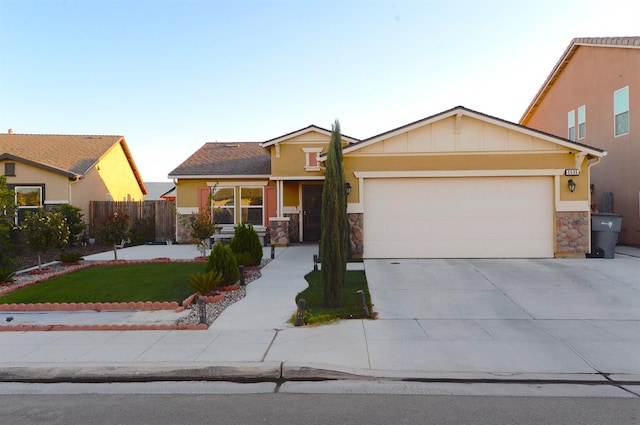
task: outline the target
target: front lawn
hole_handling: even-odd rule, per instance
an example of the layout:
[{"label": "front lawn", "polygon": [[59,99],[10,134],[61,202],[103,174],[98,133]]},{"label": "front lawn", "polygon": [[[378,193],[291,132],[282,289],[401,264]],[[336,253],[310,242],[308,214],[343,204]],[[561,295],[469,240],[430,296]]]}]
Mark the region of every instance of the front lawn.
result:
[{"label": "front lawn", "polygon": [[194,292],[188,287],[188,277],[193,274],[204,272],[205,267],[203,263],[187,262],[189,263],[152,263],[121,265],[110,265],[90,267],[66,274],[16,291],[0,297],[0,303],[4,304],[13,303],[41,303],[48,302],[55,303],[107,302],[172,301],[181,302]]},{"label": "front lawn", "polygon": [[328,308],[324,306],[324,297],[320,271],[313,271],[306,275],[305,278],[309,284],[308,288],[296,296],[296,304],[302,297],[306,304],[306,311],[305,322],[310,324],[326,322],[341,319],[362,318],[362,309],[358,298],[356,292],[360,290],[364,292],[370,314],[373,312],[366,277],[364,271],[360,270],[347,271],[346,278],[346,282],[343,288],[342,301],[341,307],[335,308]]}]

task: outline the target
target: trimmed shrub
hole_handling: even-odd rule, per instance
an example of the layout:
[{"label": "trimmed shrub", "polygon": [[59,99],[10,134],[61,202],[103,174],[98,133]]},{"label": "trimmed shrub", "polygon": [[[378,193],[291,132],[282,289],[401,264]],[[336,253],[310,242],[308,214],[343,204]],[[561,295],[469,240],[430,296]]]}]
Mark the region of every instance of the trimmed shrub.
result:
[{"label": "trimmed shrub", "polygon": [[240,265],[244,266],[248,266],[252,265],[252,259],[250,254],[246,252],[241,252],[243,253],[237,253],[235,254],[237,263],[240,267]]},{"label": "trimmed shrub", "polygon": [[233,238],[229,246],[234,253],[238,254],[247,253],[251,256],[251,260],[250,264],[245,264],[243,265],[255,266],[260,265],[263,255],[262,245],[259,237],[252,224],[241,223],[240,225],[236,227]]},{"label": "trimmed shrub", "polygon": [[78,262],[83,259],[83,255],[81,253],[75,252],[62,252],[59,259],[62,263],[73,263]]},{"label": "trimmed shrub", "polygon": [[239,270],[235,255],[229,246],[225,246],[221,242],[217,242],[212,248],[206,267],[206,272],[214,271],[219,272],[223,275],[223,280],[218,284],[222,286],[226,286],[235,284],[239,278]]}]

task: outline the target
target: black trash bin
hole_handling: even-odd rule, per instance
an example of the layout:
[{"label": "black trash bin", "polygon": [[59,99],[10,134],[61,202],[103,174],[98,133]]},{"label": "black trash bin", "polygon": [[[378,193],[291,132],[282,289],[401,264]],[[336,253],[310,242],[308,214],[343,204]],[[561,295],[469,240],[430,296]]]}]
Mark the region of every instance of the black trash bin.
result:
[{"label": "black trash bin", "polygon": [[618,234],[621,230],[622,215],[607,213],[591,213],[591,257],[612,259],[615,255],[615,249],[618,239]]}]

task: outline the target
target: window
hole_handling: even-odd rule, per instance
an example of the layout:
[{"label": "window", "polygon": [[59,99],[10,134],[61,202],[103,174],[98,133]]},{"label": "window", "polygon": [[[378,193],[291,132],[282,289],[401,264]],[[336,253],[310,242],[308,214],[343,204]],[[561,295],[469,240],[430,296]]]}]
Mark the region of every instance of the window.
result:
[{"label": "window", "polygon": [[43,188],[40,186],[17,186],[14,188],[15,194],[15,201],[18,206],[18,211],[16,224],[20,224],[24,220],[26,212],[35,210],[38,208],[42,207],[42,192]]},{"label": "window", "polygon": [[586,137],[586,107],[585,105],[578,107],[578,139],[582,139]]},{"label": "window", "polygon": [[42,187],[36,186],[32,187],[28,186],[16,186],[15,191],[16,204],[21,208],[38,208],[42,206]]},{"label": "window", "polygon": [[569,140],[575,141],[575,110],[571,110],[568,114],[568,120],[567,118],[568,126],[568,136],[567,136]]},{"label": "window", "polygon": [[235,224],[235,190],[232,186],[227,188],[217,188],[212,197],[212,205],[214,222],[217,224]]},{"label": "window", "polygon": [[614,92],[614,131],[615,137],[629,133],[629,87],[627,86]]},{"label": "window", "polygon": [[303,148],[306,157],[305,170],[310,171],[320,171],[320,166],[317,160],[318,155],[322,152],[322,148]]},{"label": "window", "polygon": [[7,176],[15,176],[15,163],[11,162],[5,162],[5,168],[4,175]]},{"label": "window", "polygon": [[241,212],[242,222],[259,226],[263,225],[263,187],[241,187]]}]

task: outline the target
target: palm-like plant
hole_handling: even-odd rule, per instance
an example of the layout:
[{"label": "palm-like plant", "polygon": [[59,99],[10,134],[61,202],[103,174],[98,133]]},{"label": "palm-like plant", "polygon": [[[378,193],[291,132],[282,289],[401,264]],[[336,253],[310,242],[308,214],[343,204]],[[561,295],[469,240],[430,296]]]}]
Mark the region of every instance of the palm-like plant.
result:
[{"label": "palm-like plant", "polygon": [[194,290],[200,295],[204,296],[212,292],[222,281],[224,277],[222,273],[214,270],[209,272],[205,273],[196,274],[189,276],[189,287]]}]

